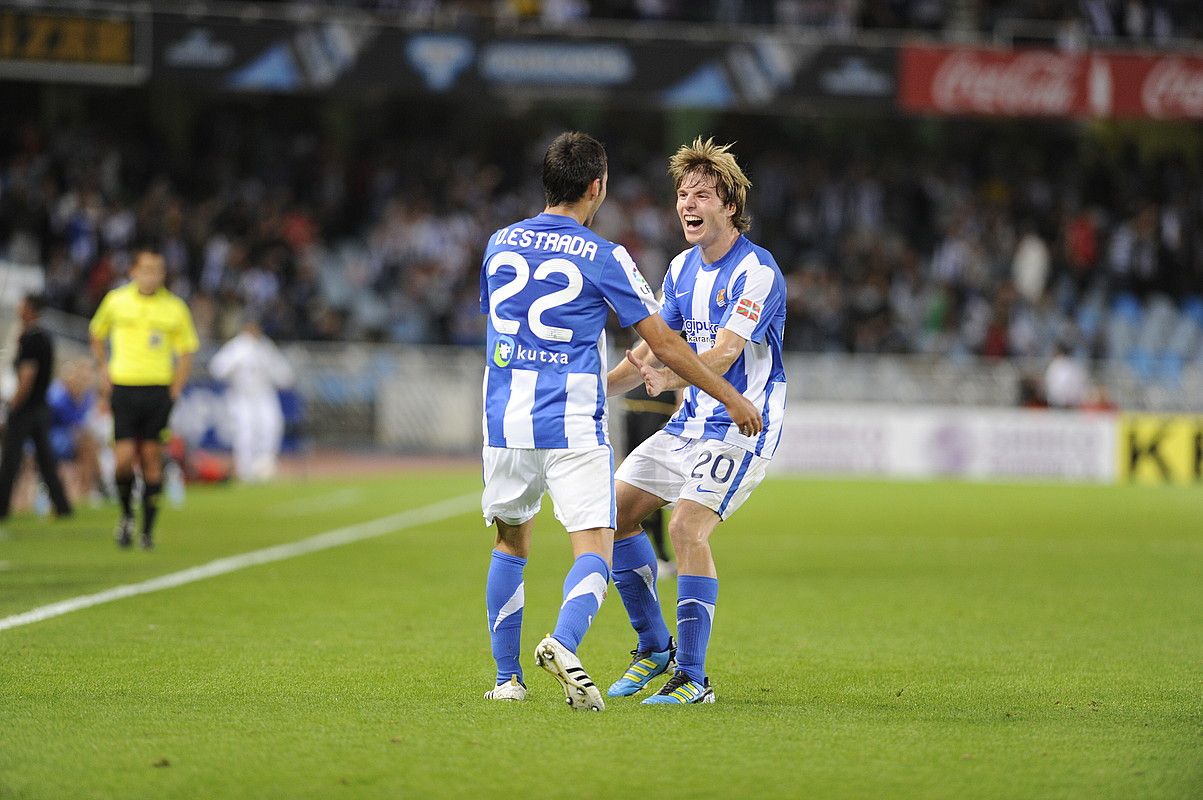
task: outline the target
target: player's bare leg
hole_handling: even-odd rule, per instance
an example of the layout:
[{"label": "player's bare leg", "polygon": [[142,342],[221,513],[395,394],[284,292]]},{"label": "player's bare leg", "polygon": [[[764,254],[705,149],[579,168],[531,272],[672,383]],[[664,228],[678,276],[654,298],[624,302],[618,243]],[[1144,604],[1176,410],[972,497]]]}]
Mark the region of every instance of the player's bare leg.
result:
[{"label": "player's bare leg", "polygon": [[670,539],[677,555],[680,575],[690,575],[718,578],[709,541],[711,536],[721,519],[714,511],[692,500],[681,500],[675,505],[669,527]]},{"label": "player's bare leg", "polygon": [[533,528],[533,519],[517,525],[509,525],[500,520],[496,520],[496,526],[495,549],[504,553],[524,559],[529,557],[530,546]]},{"label": "player's bare leg", "polygon": [[99,444],[87,429],[76,433],[76,478],[79,497],[85,499],[93,497],[98,492],[99,482]]},{"label": "player's bare leg", "polygon": [[614,535],[615,543],[639,534],[642,530],[641,524],[650,514],[666,505],[666,500],[651,493],[620,480],[616,484],[617,516],[617,525]]}]

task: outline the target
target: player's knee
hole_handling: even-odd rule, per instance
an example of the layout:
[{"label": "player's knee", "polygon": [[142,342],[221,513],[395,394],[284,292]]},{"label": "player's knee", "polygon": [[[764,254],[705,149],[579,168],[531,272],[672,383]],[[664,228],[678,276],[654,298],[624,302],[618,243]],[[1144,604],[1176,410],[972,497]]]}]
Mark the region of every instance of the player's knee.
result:
[{"label": "player's knee", "polygon": [[620,508],[617,516],[617,520],[614,537],[616,541],[628,538],[639,533],[642,528],[642,519],[635,519],[633,515],[628,514],[624,514]]},{"label": "player's knee", "polygon": [[674,548],[678,553],[695,548],[707,546],[708,540],[708,534],[686,520],[674,515],[669,525],[669,536]]},{"label": "player's knee", "polygon": [[527,558],[529,554],[529,536],[525,533],[523,525],[510,525],[499,519],[496,522],[496,532],[495,547],[510,555],[522,558]]}]

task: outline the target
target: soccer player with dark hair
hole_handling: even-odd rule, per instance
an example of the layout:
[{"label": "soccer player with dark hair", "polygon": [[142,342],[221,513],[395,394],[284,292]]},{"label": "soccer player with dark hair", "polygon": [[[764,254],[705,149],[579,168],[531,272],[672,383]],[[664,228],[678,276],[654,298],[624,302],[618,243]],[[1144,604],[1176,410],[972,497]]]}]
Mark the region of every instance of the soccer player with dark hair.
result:
[{"label": "soccer player with dark hair", "polygon": [[12,491],[23,459],[25,442],[32,440],[38,469],[47,487],[52,504],[59,517],[71,516],[72,509],[57,471],[55,455],[50,441],[51,415],[47,400],[47,393],[53,376],[54,364],[54,346],[50,335],[37,324],[45,303],[42,295],[30,294],[23,299],[19,311],[22,329],[14,364],[18,382],[15,393],[8,403],[6,424],[0,455],[0,521],[6,519],[9,513]]},{"label": "soccer player with dark hair", "polygon": [[90,323],[93,353],[97,364],[101,394],[109,397],[114,421],[114,447],[116,482],[122,512],[116,531],[117,542],[122,548],[131,546],[134,526],[132,498],[135,459],[139,465],[143,483],[142,504],[141,547],[151,549],[162,483],[163,439],[174,402],[178,400],[187,381],[198,339],[187,304],[165,287],[165,261],[157,251],[146,246],[137,251],[129,283],[107,293]]},{"label": "soccer player with dark hair", "polygon": [[760,411],[698,359],[695,353],[659,318],[655,296],[626,250],[588,230],[606,195],[608,175],[606,153],[599,141],[574,131],[555,138],[542,163],[546,205],[542,214],[499,229],[489,239],[481,271],[481,311],[489,315],[484,383],[483,511],[486,524],[496,524],[496,538],[485,590],[489,630],[497,670],[496,685],[484,695],[489,700],[522,700],[527,696],[519,656],[524,601],[524,574],[533,526],[545,491],[551,494],[557,517],[569,534],[575,560],[565,579],[557,626],[536,646],[535,662],[559,680],[571,708],[603,710],[605,701],[575,654],[607,591],[615,522],[613,456],[606,430],[605,323],[612,308],[623,326],[634,326],[656,357],[727,404],[731,419],[750,436],[760,432]]},{"label": "soccer player with dark hair", "polygon": [[[677,662],[669,682],[643,703],[689,704],[715,702],[704,664],[718,596],[717,573],[708,540],[718,525],[737,510],[763,478],[780,436],[787,395],[782,355],[785,315],[784,279],[772,255],[743,236],[751,224],[744,207],[750,183],[728,148],[699,138],[670,158],[669,171],[675,183],[677,212],[689,248],[672,260],[664,281],[661,316],[669,328],[680,331],[705,364],[740,389],[764,417],[764,429],[750,436],[725,411],[722,402],[703,387],[688,387],[682,406],[663,429],[634,450],[616,472],[618,511],[613,567],[613,579],[639,638],[627,672],[608,689],[611,696],[634,695]],[[654,510],[675,502],[669,532],[678,563],[677,646],[675,653],[655,592],[656,557],[639,523]],[[645,344],[609,374],[610,393],[623,392],[643,381],[651,395],[688,386],[689,380],[674,370],[655,366]]]}]

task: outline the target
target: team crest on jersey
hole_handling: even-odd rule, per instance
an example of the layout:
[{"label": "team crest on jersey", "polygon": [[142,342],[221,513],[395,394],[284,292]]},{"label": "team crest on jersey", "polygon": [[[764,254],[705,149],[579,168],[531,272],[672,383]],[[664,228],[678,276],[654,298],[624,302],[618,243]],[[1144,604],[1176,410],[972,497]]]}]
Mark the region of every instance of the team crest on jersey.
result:
[{"label": "team crest on jersey", "polygon": [[717,292],[715,296],[715,302],[717,306],[721,308],[726,306],[727,302],[726,287],[721,287]]},{"label": "team crest on jersey", "polygon": [[744,316],[753,322],[757,322],[762,312],[762,306],[749,298],[743,298],[738,302],[735,312]]},{"label": "team crest on jersey", "polygon": [[514,340],[507,336],[501,336],[497,339],[493,355],[493,361],[496,366],[504,368],[508,366],[513,358],[515,347]]},{"label": "team crest on jersey", "polygon": [[154,330],[149,333],[148,345],[152,348],[158,348],[162,346],[164,341],[164,336],[162,332]]}]

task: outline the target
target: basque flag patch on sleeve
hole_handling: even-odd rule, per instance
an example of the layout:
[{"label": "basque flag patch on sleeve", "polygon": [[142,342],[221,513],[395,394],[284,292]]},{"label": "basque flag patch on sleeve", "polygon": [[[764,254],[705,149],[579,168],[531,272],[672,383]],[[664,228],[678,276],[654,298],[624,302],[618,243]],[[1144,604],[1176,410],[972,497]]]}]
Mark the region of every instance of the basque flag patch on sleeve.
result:
[{"label": "basque flag patch on sleeve", "polygon": [[734,313],[740,314],[747,317],[750,321],[757,322],[762,311],[762,306],[749,298],[744,298],[739,301]]}]

